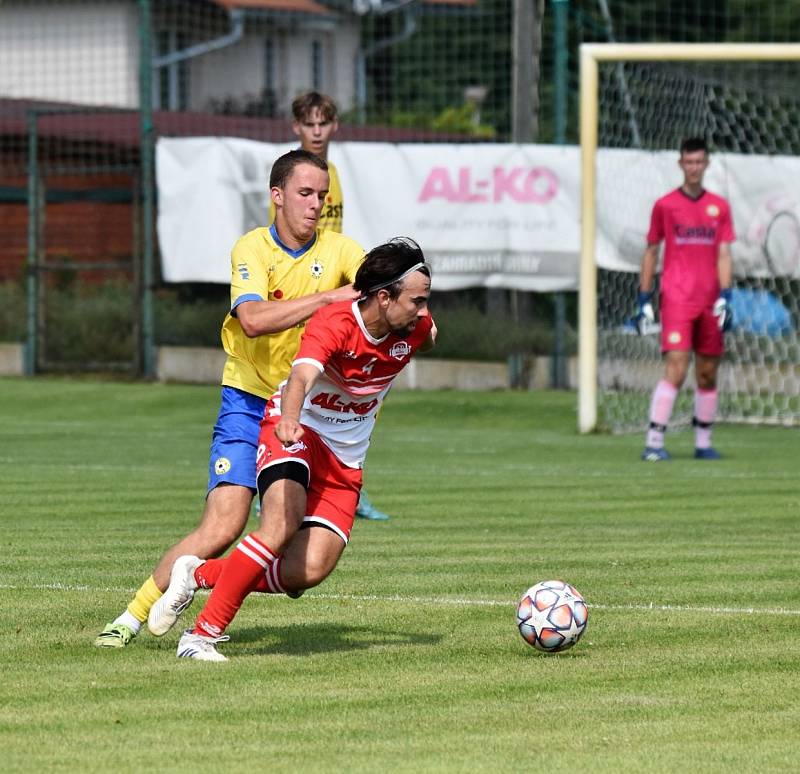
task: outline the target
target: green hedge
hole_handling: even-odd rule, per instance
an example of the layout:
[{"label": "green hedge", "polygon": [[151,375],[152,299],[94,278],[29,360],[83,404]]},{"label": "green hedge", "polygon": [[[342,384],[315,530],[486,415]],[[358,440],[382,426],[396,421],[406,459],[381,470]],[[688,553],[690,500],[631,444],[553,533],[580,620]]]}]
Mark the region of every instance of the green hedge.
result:
[{"label": "green hedge", "polygon": [[26,322],[26,308],[24,288],[21,283],[6,282],[0,284],[0,340],[7,342],[21,342],[25,340]]},{"label": "green hedge", "polygon": [[[490,361],[505,361],[510,354],[549,355],[554,351],[554,333],[551,323],[542,320],[518,321],[508,316],[488,316],[475,307],[456,307],[437,310],[434,305],[433,313],[439,332],[436,348],[431,352],[431,356],[439,358]],[[565,345],[568,353],[574,353],[577,339],[571,328],[567,333]]]},{"label": "green hedge", "polygon": [[[48,350],[55,359],[70,362],[130,359],[136,340],[135,333],[136,305],[130,287],[119,283],[47,288],[47,299]],[[505,361],[509,355],[519,353],[530,355],[551,354],[554,345],[552,327],[547,321],[537,320],[522,322],[507,316],[488,316],[473,306],[451,306],[436,310],[434,297],[434,316],[440,331],[437,346],[430,356],[451,359]],[[228,294],[220,287],[194,293],[185,289],[161,289],[154,295],[154,323],[156,344],[164,345],[220,347],[220,327],[228,308]],[[0,341],[23,341],[25,336],[25,294],[23,285],[13,283],[0,284]],[[569,329],[566,343],[568,353],[574,353],[576,338],[573,330]]]}]

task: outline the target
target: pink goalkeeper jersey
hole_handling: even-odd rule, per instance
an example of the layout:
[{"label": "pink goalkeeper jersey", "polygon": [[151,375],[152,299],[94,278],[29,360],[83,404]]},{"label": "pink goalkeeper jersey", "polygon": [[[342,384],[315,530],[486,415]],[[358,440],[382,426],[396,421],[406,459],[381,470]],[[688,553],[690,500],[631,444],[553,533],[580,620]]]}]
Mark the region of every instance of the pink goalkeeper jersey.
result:
[{"label": "pink goalkeeper jersey", "polygon": [[662,301],[706,307],[712,305],[719,295],[720,289],[717,264],[720,243],[734,241],[735,237],[728,203],[725,199],[705,190],[696,200],[679,188],[658,199],[653,207],[647,242],[653,244],[665,241],[661,288]]},{"label": "pink goalkeeper jersey", "polygon": [[322,372],[305,399],[300,418],[301,424],[313,429],[344,465],[353,468],[362,468],[378,410],[394,379],[410,361],[412,355],[425,341],[433,327],[430,315],[419,321],[410,336],[403,338],[391,333],[380,339],[373,338],[365,328],[357,302],[344,301],[324,307],[316,312],[308,322],[294,363],[312,363]]}]

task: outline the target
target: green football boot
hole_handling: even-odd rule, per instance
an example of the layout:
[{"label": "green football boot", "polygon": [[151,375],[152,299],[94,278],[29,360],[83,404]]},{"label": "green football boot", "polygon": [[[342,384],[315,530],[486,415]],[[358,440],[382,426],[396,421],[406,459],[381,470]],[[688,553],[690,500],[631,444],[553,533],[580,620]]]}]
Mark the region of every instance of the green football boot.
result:
[{"label": "green football boot", "polygon": [[131,628],[124,624],[120,623],[109,623],[95,640],[95,646],[99,647],[120,648],[124,648],[135,638],[136,634]]}]

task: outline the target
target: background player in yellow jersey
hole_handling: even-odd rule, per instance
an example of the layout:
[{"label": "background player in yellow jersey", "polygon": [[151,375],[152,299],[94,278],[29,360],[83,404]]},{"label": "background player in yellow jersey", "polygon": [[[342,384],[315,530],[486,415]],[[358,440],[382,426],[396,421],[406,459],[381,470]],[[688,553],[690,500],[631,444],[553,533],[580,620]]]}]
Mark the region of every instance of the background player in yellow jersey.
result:
[{"label": "background player in yellow jersey", "polygon": [[[319,226],[324,229],[342,233],[343,229],[343,195],[337,169],[327,158],[330,141],[338,129],[337,108],[332,99],[313,90],[298,97],[292,102],[293,130],[299,139],[301,149],[313,153],[327,162],[329,175],[329,188],[320,217]],[[273,222],[275,217],[275,205],[271,202],[269,223]]]},{"label": "background player in yellow jersey", "polygon": [[[327,161],[330,180],[329,189],[320,218],[320,227],[341,233],[343,229],[343,194],[335,166],[327,159],[329,146],[332,138],[338,129],[338,111],[335,102],[328,96],[312,90],[296,98],[292,103],[293,131],[298,136],[302,149],[310,152]],[[361,489],[356,516],[365,519],[383,521],[388,520],[389,516],[375,507],[371,502],[365,490]],[[274,218],[274,205],[272,205],[270,223]]]},{"label": "background player in yellow jersey", "polygon": [[306,320],[318,309],[335,302],[359,298],[351,284],[365,253],[359,244],[341,234],[318,227],[330,183],[327,164],[319,155],[299,149],[277,159],[270,173],[271,197],[277,211],[273,225],[256,229],[240,238],[232,250],[231,310],[223,322],[221,339],[228,358],[223,371],[221,406],[212,437],[207,500],[198,528],[168,549],[126,609],[95,640],[100,647],[124,647],[138,634],[150,611],[169,584],[170,570],[177,557],[189,553],[205,559],[222,554],[238,537],[246,524],[256,487],[256,455],[260,425],[267,399],[289,372]]}]

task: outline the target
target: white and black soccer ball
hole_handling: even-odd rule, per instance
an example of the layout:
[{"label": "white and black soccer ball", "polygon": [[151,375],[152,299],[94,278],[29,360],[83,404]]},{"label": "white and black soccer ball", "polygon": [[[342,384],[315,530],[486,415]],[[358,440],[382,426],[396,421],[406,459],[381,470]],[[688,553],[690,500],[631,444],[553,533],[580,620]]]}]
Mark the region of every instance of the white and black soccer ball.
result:
[{"label": "white and black soccer ball", "polygon": [[588,607],[582,595],[570,584],[559,580],[549,580],[537,583],[524,593],[517,607],[517,622],[520,633],[525,641],[536,649],[544,652],[555,653],[569,649],[576,644],[586,629],[588,621]]}]

